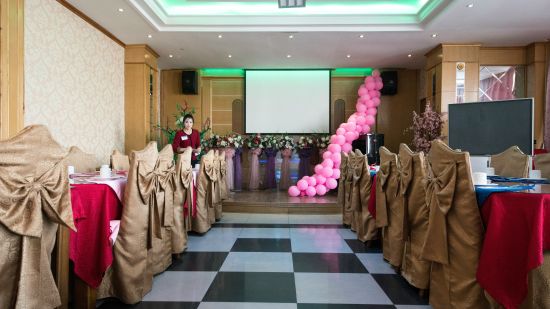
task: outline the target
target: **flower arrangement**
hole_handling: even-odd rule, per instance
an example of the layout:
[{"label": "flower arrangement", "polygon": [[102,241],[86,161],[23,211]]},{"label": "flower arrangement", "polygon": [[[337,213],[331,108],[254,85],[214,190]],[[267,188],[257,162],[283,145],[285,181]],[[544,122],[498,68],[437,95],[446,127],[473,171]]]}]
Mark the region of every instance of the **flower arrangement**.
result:
[{"label": "flower arrangement", "polygon": [[296,148],[299,149],[304,149],[313,148],[315,145],[314,138],[310,136],[300,136],[296,144]]},{"label": "flower arrangement", "polygon": [[233,133],[226,136],[228,144],[229,147],[238,149],[243,147],[245,140],[242,135],[241,135],[237,133]]},{"label": "flower arrangement", "polygon": [[330,135],[318,135],[316,139],[316,146],[320,149],[318,150],[323,150],[327,149],[330,143]]},{"label": "flower arrangement", "polygon": [[279,139],[277,136],[273,135],[264,135],[261,139],[261,141],[263,148],[268,149],[279,149]]},{"label": "flower arrangement", "polygon": [[249,135],[246,139],[246,144],[249,149],[252,149],[263,148],[262,141],[260,134],[255,134],[257,135]]},{"label": "flower arrangement", "polygon": [[[183,130],[184,126],[184,121],[183,123],[184,116],[188,114],[193,115],[195,114],[195,109],[193,108],[190,109],[188,103],[185,101],[183,106],[179,104],[176,105],[177,113],[173,114],[173,116],[175,119],[175,123],[176,129],[173,129],[168,126],[166,127],[162,127],[158,125],[155,127],[159,130],[166,136],[168,143],[172,143],[176,133],[179,130]],[[210,120],[208,117],[205,122],[201,126],[200,134],[201,144],[202,146],[202,141],[204,141],[206,135],[211,129],[211,125]]]},{"label": "flower arrangement", "polygon": [[283,135],[279,138],[279,142],[278,147],[280,151],[287,149],[293,150],[296,146],[294,140],[294,139],[287,135]]},{"label": "flower arrangement", "polygon": [[431,141],[442,138],[441,134],[442,126],[444,122],[442,115],[433,110],[430,102],[427,101],[424,112],[420,115],[413,111],[413,125],[409,129],[413,131],[413,136],[412,145],[417,152],[423,151],[425,153],[429,152],[431,145]]}]

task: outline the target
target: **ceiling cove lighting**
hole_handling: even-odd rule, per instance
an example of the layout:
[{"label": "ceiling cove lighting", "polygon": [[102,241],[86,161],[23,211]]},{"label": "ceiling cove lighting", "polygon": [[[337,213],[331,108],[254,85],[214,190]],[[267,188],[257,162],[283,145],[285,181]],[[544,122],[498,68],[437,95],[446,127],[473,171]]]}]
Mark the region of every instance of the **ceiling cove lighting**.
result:
[{"label": "ceiling cove lighting", "polygon": [[[244,73],[245,69],[241,68],[204,68],[200,70],[200,76],[207,77],[244,77]],[[339,68],[331,70],[331,77],[365,77],[371,75],[373,70],[372,68]]]},{"label": "ceiling cove lighting", "polygon": [[301,7],[305,7],[305,0],[278,0],[279,6],[279,8],[290,8]]}]

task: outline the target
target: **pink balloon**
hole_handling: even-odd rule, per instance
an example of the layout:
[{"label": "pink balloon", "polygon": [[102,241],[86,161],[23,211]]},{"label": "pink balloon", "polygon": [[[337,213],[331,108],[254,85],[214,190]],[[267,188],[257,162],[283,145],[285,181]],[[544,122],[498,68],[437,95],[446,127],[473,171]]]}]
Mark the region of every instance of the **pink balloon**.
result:
[{"label": "pink balloon", "polygon": [[339,169],[341,164],[340,162],[335,162],[334,168],[337,169]]},{"label": "pink balloon", "polygon": [[291,186],[290,188],[289,186],[288,193],[289,195],[295,197],[299,195],[300,195],[300,190],[296,187],[298,186]]},{"label": "pink balloon", "polygon": [[374,116],[370,115],[367,115],[366,117],[366,121],[365,123],[370,126],[374,124],[375,123],[375,119]]},{"label": "pink balloon", "polygon": [[354,132],[350,131],[345,134],[345,141],[349,143],[350,142],[351,142],[355,139],[355,135]]},{"label": "pink balloon", "polygon": [[320,174],[325,177],[327,178],[332,176],[333,172],[333,171],[332,167],[325,167]]},{"label": "pink balloon", "polygon": [[363,101],[363,103],[369,100],[370,99],[370,95],[367,93],[369,92],[365,93],[362,97],[361,95],[359,99]]},{"label": "pink balloon", "polygon": [[317,185],[316,187],[316,191],[317,195],[322,196],[326,194],[327,190],[327,188],[323,185]]},{"label": "pink balloon", "polygon": [[353,122],[348,122],[345,127],[346,131],[351,132],[349,131],[354,131],[355,129],[355,125],[357,125]]},{"label": "pink balloon", "polygon": [[339,135],[344,135],[346,131],[344,128],[339,128],[336,130],[336,134]]},{"label": "pink balloon", "polygon": [[381,90],[383,87],[383,83],[380,81],[376,81],[375,85],[376,83],[376,85],[375,89],[377,90]]},{"label": "pink balloon", "polygon": [[[338,145],[342,145],[344,144],[346,140],[345,138],[345,134],[343,135],[337,135],[336,143],[334,143]],[[331,152],[333,152],[332,150]]]},{"label": "pink balloon", "polygon": [[375,116],[377,113],[377,109],[375,108],[369,108],[367,111],[367,115]]},{"label": "pink balloon", "polygon": [[341,162],[341,154],[339,153],[333,153],[331,156],[331,160],[335,163],[337,162]]},{"label": "pink balloon", "polygon": [[367,89],[362,85],[362,87],[361,85],[358,91],[358,95],[361,96],[365,95],[367,93]]},{"label": "pink balloon", "polygon": [[[364,125],[365,121],[365,116],[361,116],[357,117],[357,125],[362,125],[360,126]],[[365,111],[368,112],[368,109]]]},{"label": "pink balloon", "polygon": [[367,108],[371,108],[374,107],[374,101],[373,103],[372,99],[369,99],[365,104]]},{"label": "pink balloon", "polygon": [[325,183],[327,178],[323,177],[325,176],[320,175],[316,175],[317,182],[318,186],[320,183],[321,185]]},{"label": "pink balloon", "polygon": [[377,97],[372,99],[373,104],[375,107],[379,106],[381,102],[380,98]]},{"label": "pink balloon", "polygon": [[302,180],[305,180],[307,182],[310,177],[311,176],[304,176],[303,175]]},{"label": "pink balloon", "polygon": [[311,186],[308,186],[306,190],[306,194],[311,197],[316,195],[316,191],[315,187]]},{"label": "pink balloon", "polygon": [[342,146],[342,151],[346,153],[349,153],[352,149],[352,147],[350,143],[347,143]]},{"label": "pink balloon", "polygon": [[331,152],[327,150],[327,152],[326,150],[323,154],[323,159],[328,159],[332,157],[332,152]]},{"label": "pink balloon", "polygon": [[329,189],[335,189],[337,186],[337,181],[333,178],[328,178],[326,181],[326,187]]},{"label": "pink balloon", "polygon": [[373,81],[366,83],[366,87],[368,91],[369,90],[370,91],[375,89],[376,85],[377,84]]},{"label": "pink balloon", "polygon": [[306,189],[307,189],[308,185],[307,181],[306,181],[302,179],[297,182],[297,188],[302,191]]},{"label": "pink balloon", "polygon": [[371,99],[377,97],[379,97],[379,92],[375,90],[369,90],[369,94],[371,98]]},{"label": "pink balloon", "polygon": [[316,183],[316,178],[314,177],[309,177],[308,181],[307,179],[308,186],[314,186],[318,183]]},{"label": "pink balloon", "polygon": [[351,123],[355,123],[356,121],[356,115],[353,114],[348,118],[347,122],[348,124]]},{"label": "pink balloon", "polygon": [[362,131],[362,126],[360,125],[356,125],[356,132],[361,133]]},{"label": "pink balloon", "polygon": [[338,137],[340,135],[332,135],[330,139],[330,143],[337,143]]},{"label": "pink balloon", "polygon": [[375,82],[379,83],[377,82],[383,82],[382,77],[380,76],[374,77],[375,81]]},{"label": "pink balloon", "polygon": [[340,179],[340,169],[333,169],[333,173],[332,178],[338,179],[339,177]]},{"label": "pink balloon", "polygon": [[338,144],[331,144],[328,146],[328,150],[333,153],[340,153],[341,151],[341,146]]},{"label": "pink balloon", "polygon": [[356,110],[359,112],[365,112],[367,108],[364,104],[358,103],[356,105]]},{"label": "pink balloon", "polygon": [[316,174],[320,174],[323,168],[324,167],[320,164],[317,164],[314,168],[314,170]]},{"label": "pink balloon", "polygon": [[373,71],[371,75],[374,77],[379,77],[380,75],[380,71],[376,69],[376,70]]},{"label": "pink balloon", "polygon": [[364,81],[365,84],[371,83],[375,80],[373,76],[367,76]]},{"label": "pink balloon", "polygon": [[332,160],[329,158],[325,159],[324,160],[321,164],[323,167],[328,167],[332,168],[334,164]]},{"label": "pink balloon", "polygon": [[360,133],[356,131],[352,133],[354,133],[354,140],[358,138],[360,134],[358,134]]},{"label": "pink balloon", "polygon": [[364,125],[363,128],[363,132],[366,133],[370,132],[371,129],[369,125]]}]

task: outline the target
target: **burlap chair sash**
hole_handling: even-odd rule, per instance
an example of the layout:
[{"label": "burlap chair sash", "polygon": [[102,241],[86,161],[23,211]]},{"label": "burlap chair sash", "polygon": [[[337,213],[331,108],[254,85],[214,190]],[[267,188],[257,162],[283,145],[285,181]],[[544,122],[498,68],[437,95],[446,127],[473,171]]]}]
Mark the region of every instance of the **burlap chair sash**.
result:
[{"label": "burlap chair sash", "polygon": [[[147,241],[148,249],[152,248],[152,242],[153,236],[161,240],[161,224],[165,227],[169,227],[173,225],[173,211],[165,210],[166,205],[170,206],[173,205],[173,194],[175,187],[174,183],[175,169],[173,162],[168,162],[164,160],[158,160],[153,168],[143,160],[138,163],[138,189],[143,203],[149,205],[149,218],[148,237]],[[162,223],[160,219],[162,213]]]},{"label": "burlap chair sash", "polygon": [[422,255],[424,259],[440,263],[446,265],[449,263],[449,257],[447,235],[447,226],[446,217],[452,205],[456,184],[457,167],[455,162],[455,164],[448,165],[440,175],[435,175],[428,163],[429,173],[426,180],[426,202],[430,212],[428,229]]},{"label": "burlap chair sash", "polygon": [[408,215],[409,211],[408,206],[408,194],[413,178],[413,162],[412,158],[409,160],[400,160],[397,169],[398,190],[396,193],[402,201],[403,211],[403,221],[402,225],[403,229],[403,235],[410,236],[410,232],[408,222]]},{"label": "burlap chair sash", "polygon": [[351,151],[348,156],[347,165],[347,171],[346,173],[347,175],[344,181],[345,187],[346,185],[345,194],[345,202],[347,206],[347,207],[350,211],[354,210],[351,207],[352,191],[353,193],[352,187],[353,189],[353,179],[355,160],[355,154]]},{"label": "burlap chair sash", "polygon": [[342,153],[342,157],[340,167],[340,176],[339,180],[338,189],[337,202],[341,205],[342,209],[342,216],[343,224],[349,225],[351,222],[351,209],[348,208],[349,204],[346,203],[346,185],[348,160],[348,156],[344,153]]},{"label": "burlap chair sash", "polygon": [[352,204],[351,206],[353,210],[358,211],[362,211],[362,201],[360,197],[360,183],[363,176],[364,170],[364,157],[356,155],[353,161],[351,168],[352,174],[351,173],[352,190],[355,200],[352,196]]},{"label": "burlap chair sash", "polygon": [[[393,161],[388,161],[381,164],[378,172],[376,178],[378,189],[382,194],[381,195],[377,195],[377,199],[381,199],[379,203],[377,201],[376,216],[376,222],[378,227],[383,227],[388,226],[388,207],[386,191],[388,183],[388,180],[391,174],[392,170]],[[378,205],[382,205],[379,208]]]},{"label": "burlap chair sash", "polygon": [[[23,236],[38,237],[42,236],[43,213],[50,221],[63,224],[75,231],[76,231],[73,220],[67,220],[61,201],[64,192],[67,188],[68,183],[65,169],[61,161],[59,162],[50,169],[38,177],[24,177],[2,170],[3,177],[0,177],[0,222],[13,233]],[[19,205],[14,208],[13,205]]]},{"label": "burlap chair sash", "polygon": [[183,187],[186,191],[186,195],[184,203],[186,200],[190,209],[189,212],[190,215],[194,215],[192,204],[193,198],[193,173],[192,169],[190,165],[189,164],[187,168],[184,167],[177,170],[179,170],[180,171],[178,179]]}]

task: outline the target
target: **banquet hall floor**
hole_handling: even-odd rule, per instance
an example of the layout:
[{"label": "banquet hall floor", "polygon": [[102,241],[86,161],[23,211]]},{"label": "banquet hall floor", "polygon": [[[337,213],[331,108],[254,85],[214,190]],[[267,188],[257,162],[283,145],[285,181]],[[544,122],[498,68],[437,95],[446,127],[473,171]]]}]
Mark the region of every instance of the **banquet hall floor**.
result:
[{"label": "banquet hall floor", "polygon": [[187,251],[165,272],[155,277],[152,291],[145,296],[142,302],[134,306],[124,305],[116,301],[98,303],[102,309],[119,308],[174,308],[227,309],[248,308],[252,309],[291,308],[315,309],[320,308],[334,309],[345,308],[379,308],[420,309],[431,308],[427,303],[427,298],[421,298],[416,289],[412,287],[383,261],[380,247],[376,245],[368,248],[356,239],[356,235],[341,224],[341,215],[250,214],[236,213],[225,213],[222,219],[205,235],[190,234]]}]

